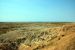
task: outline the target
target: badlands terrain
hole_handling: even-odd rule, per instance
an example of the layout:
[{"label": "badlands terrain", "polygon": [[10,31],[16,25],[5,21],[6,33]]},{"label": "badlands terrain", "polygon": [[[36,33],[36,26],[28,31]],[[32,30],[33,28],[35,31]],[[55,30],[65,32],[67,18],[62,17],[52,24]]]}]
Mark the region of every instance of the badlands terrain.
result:
[{"label": "badlands terrain", "polygon": [[16,23],[0,23],[0,50],[75,50],[75,23],[70,23],[64,22],[66,23],[62,22],[64,23],[59,22],[61,23],[55,23],[41,22],[34,22],[30,23],[32,22],[28,23],[20,23],[14,22]]}]

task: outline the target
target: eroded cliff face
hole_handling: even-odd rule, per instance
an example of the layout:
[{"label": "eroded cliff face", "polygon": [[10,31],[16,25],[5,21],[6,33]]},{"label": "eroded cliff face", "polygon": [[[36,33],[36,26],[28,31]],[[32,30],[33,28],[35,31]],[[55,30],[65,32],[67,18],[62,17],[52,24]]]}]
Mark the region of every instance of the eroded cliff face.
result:
[{"label": "eroded cliff face", "polygon": [[[58,44],[55,50],[75,50],[75,25],[65,25],[63,28],[66,34],[66,36],[62,37],[63,38],[59,41],[58,41],[57,45]],[[65,34],[64,33],[64,35],[65,35]],[[60,43],[60,44],[59,45],[59,43]]]},{"label": "eroded cliff face", "polygon": [[2,34],[1,32],[0,39],[0,49],[3,50],[75,50],[75,44],[74,46],[75,42],[75,24],[71,24],[73,23],[69,24],[65,23],[67,24],[54,24],[46,23],[44,24],[22,24],[24,25],[20,24],[22,25],[19,24],[19,26],[16,26],[16,25],[11,28],[10,30],[5,33]]},{"label": "eroded cliff face", "polygon": [[[52,41],[53,43],[53,45],[48,45],[47,47],[40,49],[43,50],[75,50],[75,25],[64,25],[62,28],[62,30],[63,32],[59,34],[61,35],[56,38],[52,40],[54,41]],[[58,39],[58,40],[57,41],[57,39]]]}]

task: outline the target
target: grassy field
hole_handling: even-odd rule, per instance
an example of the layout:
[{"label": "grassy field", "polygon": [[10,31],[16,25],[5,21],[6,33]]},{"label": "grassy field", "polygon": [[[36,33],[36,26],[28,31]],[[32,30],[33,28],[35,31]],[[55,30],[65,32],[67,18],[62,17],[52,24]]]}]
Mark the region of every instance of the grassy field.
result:
[{"label": "grassy field", "polygon": [[1,22],[0,25],[0,50],[75,50],[75,23],[69,22],[50,22],[52,23],[48,22],[28,22],[24,23],[23,21],[23,23],[19,22],[18,23],[16,22],[10,23],[12,22]]}]

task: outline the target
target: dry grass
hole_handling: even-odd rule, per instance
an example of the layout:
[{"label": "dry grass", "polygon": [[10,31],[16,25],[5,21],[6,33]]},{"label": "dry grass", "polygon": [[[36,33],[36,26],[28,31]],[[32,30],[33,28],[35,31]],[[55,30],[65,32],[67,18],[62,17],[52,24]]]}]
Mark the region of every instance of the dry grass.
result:
[{"label": "dry grass", "polygon": [[[75,38],[75,24],[73,23],[1,23],[0,26],[1,26],[0,29],[0,41],[1,45],[0,46],[1,48],[0,49],[1,49],[5,50],[3,48],[5,47],[6,50],[8,49],[6,48],[11,48],[8,50],[13,50],[11,49],[16,50],[74,50],[75,48],[73,47],[75,47],[74,43],[75,45],[74,40],[75,42],[74,36]],[[14,49],[13,43],[14,44],[16,49]],[[5,46],[9,46],[7,47]]]}]

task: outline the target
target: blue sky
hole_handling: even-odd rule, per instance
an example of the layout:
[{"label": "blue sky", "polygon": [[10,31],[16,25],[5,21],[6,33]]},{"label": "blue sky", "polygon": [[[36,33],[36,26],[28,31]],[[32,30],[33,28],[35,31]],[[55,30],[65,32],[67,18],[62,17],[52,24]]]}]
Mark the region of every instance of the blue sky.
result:
[{"label": "blue sky", "polygon": [[75,0],[0,0],[0,22],[75,22]]}]

